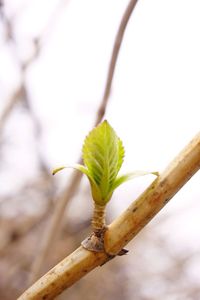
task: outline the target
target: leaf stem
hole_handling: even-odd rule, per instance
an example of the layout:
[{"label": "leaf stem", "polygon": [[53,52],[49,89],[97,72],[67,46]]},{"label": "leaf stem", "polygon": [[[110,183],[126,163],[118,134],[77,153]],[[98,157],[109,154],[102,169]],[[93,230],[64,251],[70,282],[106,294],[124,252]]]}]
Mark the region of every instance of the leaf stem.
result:
[{"label": "leaf stem", "polygon": [[94,209],[92,221],[92,227],[93,231],[97,236],[98,234],[98,233],[102,232],[102,230],[106,228],[105,217],[105,207],[107,206],[98,205],[98,204],[94,202]]}]

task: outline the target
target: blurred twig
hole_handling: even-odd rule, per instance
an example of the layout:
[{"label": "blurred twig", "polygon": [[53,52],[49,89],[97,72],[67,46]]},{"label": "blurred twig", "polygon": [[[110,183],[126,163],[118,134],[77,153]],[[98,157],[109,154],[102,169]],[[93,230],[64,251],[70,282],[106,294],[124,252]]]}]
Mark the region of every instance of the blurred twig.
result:
[{"label": "blurred twig", "polygon": [[[56,202],[55,209],[47,227],[44,233],[44,237],[42,247],[35,260],[33,264],[32,271],[30,275],[30,283],[34,282],[39,276],[41,268],[44,263],[50,249],[52,250],[53,245],[53,241],[56,235],[59,230],[66,206],[77,191],[80,181],[82,177],[82,173],[78,172],[73,172],[69,185],[61,196]],[[128,5],[125,11],[119,26],[115,40],[108,70],[108,73],[104,92],[102,100],[98,109],[94,126],[98,125],[98,124],[103,118],[105,114],[109,98],[112,83],[115,69],[119,52],[122,42],[125,30],[133,10],[138,0],[131,0]],[[77,162],[80,163],[81,161],[81,156]]]},{"label": "blurred twig", "polygon": [[[35,128],[36,140],[40,137],[41,129],[40,124],[31,107],[28,90],[26,86],[25,79],[27,70],[38,57],[40,55],[41,47],[41,41],[42,37],[35,38],[33,41],[33,51],[31,56],[25,61],[21,60],[17,54],[16,47],[17,47],[17,43],[15,39],[14,28],[14,24],[13,26],[12,20],[7,17],[4,11],[4,7],[0,7],[0,15],[3,22],[5,28],[5,32],[6,40],[10,42],[14,49],[15,58],[18,64],[20,72],[21,81],[18,87],[15,91],[10,97],[7,101],[7,104],[0,118],[0,135],[2,132],[8,117],[19,102],[24,102],[29,112],[34,123]],[[41,170],[47,174],[47,169],[41,155],[40,151],[38,149],[38,155],[39,163]]]},{"label": "blurred twig", "polygon": [[9,100],[5,108],[4,109],[4,110],[0,117],[0,136],[2,132],[5,125],[7,119],[10,113],[13,109],[14,107],[20,99],[22,96],[22,89],[20,88],[18,88],[13,94]]},{"label": "blurred twig", "polygon": [[[41,53],[43,43],[47,35],[49,34],[50,28],[55,21],[58,14],[62,12],[64,3],[65,5],[69,0],[59,0],[55,9],[44,28],[40,35],[32,39],[33,46],[33,50],[31,55],[25,60],[20,59],[16,51],[17,47],[17,42],[15,38],[14,27],[14,22],[16,15],[12,18],[8,18],[5,12],[5,4],[2,2],[0,2],[0,17],[4,26],[5,38],[6,42],[9,42],[14,49],[13,53],[18,64],[21,80],[19,85],[16,89],[10,96],[3,111],[0,116],[0,138],[1,136],[5,125],[8,119],[15,107],[20,103],[23,102],[31,117],[34,125],[35,131],[35,139],[38,144],[41,133],[41,128],[40,123],[31,106],[31,102],[29,98],[28,87],[27,89],[25,78],[26,80],[26,73],[28,70],[37,59]],[[41,152],[38,146],[37,158],[38,156],[39,167],[44,179],[50,181],[48,187],[51,191],[49,193],[49,201],[51,201],[53,196],[53,192],[54,186],[52,181],[52,177],[49,172],[49,169],[44,160]],[[51,202],[47,209],[42,218],[39,217],[34,224],[19,234],[18,238],[24,237],[22,236],[29,232],[32,228],[36,226],[47,217],[51,208]],[[0,246],[0,251],[4,251],[14,240],[11,238],[6,239],[4,244]]]},{"label": "blurred twig", "polygon": [[113,49],[110,62],[107,76],[106,85],[104,91],[102,102],[102,104],[99,109],[96,120],[95,125],[96,125],[101,121],[102,117],[105,113],[105,108],[110,95],[111,88],[115,70],[119,52],[122,44],[122,42],[127,25],[134,8],[138,0],[131,0],[128,5],[121,20],[116,36],[114,43]]},{"label": "blurred twig", "polygon": [[[6,41],[9,41],[15,49],[14,53],[16,57],[20,71],[21,81],[18,87],[14,93],[10,97],[7,101],[7,104],[0,118],[0,136],[4,126],[8,117],[19,102],[22,101],[24,102],[29,112],[34,124],[35,128],[35,133],[36,141],[40,139],[41,129],[40,123],[37,117],[32,109],[28,91],[25,80],[27,71],[32,64],[36,61],[41,53],[43,42],[48,34],[49,33],[49,29],[55,21],[58,13],[62,12],[63,6],[68,0],[59,0],[54,11],[50,17],[42,32],[36,37],[32,39],[33,49],[32,54],[25,60],[21,60],[16,51],[17,42],[15,39],[13,19],[7,17],[4,10],[4,6],[3,2],[0,6],[0,16],[4,25]],[[38,148],[38,157],[40,169],[44,175],[50,178],[49,174],[49,170],[45,163],[41,153]]]},{"label": "blurred twig", "polygon": [[181,152],[169,165],[166,169],[144,192],[137,200],[132,203],[124,213],[120,216],[109,226],[104,238],[105,252],[94,252],[86,250],[81,246],[56,266],[40,279],[21,296],[17,300],[30,300],[53,299],[64,290],[72,285],[96,267],[106,262],[110,259],[110,255],[117,255],[122,248],[133,238],[137,235],[140,231],[169,201],[181,188],[200,168],[200,132]]}]

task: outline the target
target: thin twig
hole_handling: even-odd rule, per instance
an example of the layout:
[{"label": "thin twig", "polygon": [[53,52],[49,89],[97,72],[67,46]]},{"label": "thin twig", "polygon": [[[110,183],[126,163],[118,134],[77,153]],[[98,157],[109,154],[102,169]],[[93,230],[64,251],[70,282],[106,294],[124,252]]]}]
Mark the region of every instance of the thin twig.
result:
[{"label": "thin twig", "polygon": [[[14,93],[10,97],[7,102],[7,104],[0,118],[0,136],[2,132],[8,117],[19,102],[22,101],[24,102],[29,112],[35,127],[35,137],[38,142],[41,132],[41,127],[39,121],[34,113],[31,108],[28,90],[24,78],[25,80],[27,70],[38,57],[41,51],[41,40],[43,35],[39,38],[33,39],[33,51],[29,58],[25,61],[21,60],[17,53],[16,48],[17,44],[15,38],[14,31],[14,27],[11,19],[8,18],[4,12],[3,8],[0,8],[0,15],[4,23],[5,30],[6,34],[6,38],[10,43],[14,49],[13,53],[15,54],[15,58],[18,64],[20,72],[21,81],[18,87]],[[41,153],[38,148],[38,155],[39,165],[41,170],[44,175],[49,176],[48,168],[47,168],[43,159]]]},{"label": "thin twig", "polygon": [[113,49],[109,66],[108,71],[106,83],[102,101],[102,105],[99,108],[95,124],[96,125],[101,121],[105,113],[105,108],[110,95],[111,88],[117,61],[119,52],[121,47],[124,34],[132,13],[138,0],[131,0],[128,5],[124,13],[119,26],[114,43]]},{"label": "thin twig", "polygon": [[[42,266],[44,263],[50,249],[52,250],[53,244],[53,240],[59,230],[61,224],[65,209],[67,205],[77,190],[79,184],[82,177],[82,173],[73,172],[70,183],[58,201],[56,201],[57,204],[54,211],[49,223],[46,228],[44,233],[44,237],[41,249],[38,255],[33,263],[32,270],[30,276],[29,282],[31,283],[35,281],[39,277]],[[132,12],[138,0],[131,0],[126,9],[121,21],[115,40],[108,70],[108,73],[104,92],[102,100],[98,109],[94,126],[98,125],[104,117],[106,110],[108,102],[115,69],[119,52],[122,42],[125,30],[129,20]],[[81,160],[81,156],[78,161],[80,164]]]},{"label": "thin twig", "polygon": [[[49,29],[55,21],[58,14],[63,11],[63,7],[69,0],[60,0],[57,5],[54,11],[50,17],[46,25],[43,30],[39,36],[33,39],[33,50],[31,55],[24,61],[19,58],[16,51],[13,51],[14,55],[19,67],[21,79],[21,81],[15,91],[11,94],[3,111],[0,116],[0,138],[7,120],[16,106],[22,101],[24,102],[29,112],[34,124],[35,132],[35,139],[37,142],[40,138],[41,132],[41,127],[39,122],[31,107],[28,90],[25,81],[26,73],[29,68],[37,59],[41,53],[43,43],[46,37],[49,33]],[[5,38],[6,42],[9,42],[12,47],[16,50],[16,41],[14,33],[13,16],[12,18],[8,18],[4,11],[4,7],[3,3],[0,3],[0,16],[4,25],[5,34]],[[53,187],[52,177],[49,173],[49,169],[46,164],[44,160],[41,152],[38,147],[38,159],[40,170],[44,178],[48,178],[51,182],[50,187],[51,189],[49,193],[52,196],[48,198],[51,199],[52,197],[54,186]],[[8,239],[3,246],[2,250],[9,246],[12,241]],[[49,208],[48,207],[41,221],[45,220],[45,219],[49,213]],[[20,237],[24,236],[22,234]]]},{"label": "thin twig", "polygon": [[21,87],[17,89],[12,95],[8,102],[8,103],[5,108],[3,112],[0,117],[0,136],[2,132],[9,115],[19,100],[21,99],[22,95],[22,91]]},{"label": "thin twig", "polygon": [[[3,3],[0,7],[0,16],[4,24],[6,40],[10,42],[14,49],[15,58],[19,66],[21,81],[18,87],[10,97],[7,102],[7,104],[0,117],[0,137],[8,117],[19,102],[22,101],[24,102],[28,110],[33,122],[35,131],[35,140],[38,141],[40,140],[41,132],[41,128],[40,123],[37,117],[31,108],[31,105],[29,97],[28,89],[25,81],[26,73],[29,68],[37,59],[41,53],[43,41],[49,32],[49,28],[56,19],[56,15],[61,12],[62,12],[63,6],[69,0],[59,0],[56,7],[49,19],[40,35],[32,39],[33,46],[33,50],[31,55],[25,60],[21,60],[16,51],[17,42],[15,38],[13,20],[12,18],[8,18],[5,13]],[[38,161],[41,173],[44,177],[48,178],[51,183],[51,193],[54,188],[51,175],[49,173],[49,169],[45,162],[45,161],[39,147],[37,147],[37,151]]]},{"label": "thin twig", "polygon": [[[7,102],[7,104],[5,108],[0,117],[0,135],[2,131],[8,117],[13,110],[16,105],[17,104],[18,104],[20,100],[22,100],[28,103],[28,99],[27,95],[28,95],[24,81],[25,73],[30,65],[37,59],[40,52],[40,43],[38,42],[34,42],[34,50],[32,54],[29,59],[25,62],[21,61],[17,55],[16,56],[16,51],[14,51],[16,57],[15,58],[18,62],[21,75],[21,82],[18,87],[10,97]],[[14,48],[16,47],[16,43],[13,30],[13,25],[11,21],[5,14],[3,8],[0,8],[0,15],[4,24],[5,30],[6,40],[9,41]],[[30,105],[27,106],[30,107]]]},{"label": "thin twig", "polygon": [[[25,81],[26,73],[29,68],[37,59],[41,53],[43,41],[44,41],[49,32],[49,29],[53,22],[55,22],[57,14],[62,12],[63,6],[69,0],[59,0],[54,11],[39,36],[35,37],[32,41],[33,45],[33,50],[31,55],[25,60],[21,60],[19,56],[17,55],[16,46],[17,45],[14,32],[13,19],[6,16],[4,9],[4,4],[0,2],[0,16],[4,24],[6,40],[10,42],[14,49],[15,58],[19,66],[20,73],[21,77],[21,81],[18,87],[14,92],[9,98],[0,118],[0,139],[7,119],[13,110],[20,101],[24,102],[28,110],[34,124],[35,130],[35,140],[38,141],[41,135],[41,128],[40,123],[37,117],[31,108],[28,90]],[[52,182],[51,187],[52,192],[53,190],[53,184],[52,179],[49,173],[49,169],[46,164],[39,147],[37,148],[38,159],[40,170],[44,177],[48,178]]]},{"label": "thin twig", "polygon": [[[57,5],[53,13],[50,17],[40,36],[33,38],[33,51],[29,58],[25,61],[21,61],[17,56],[15,57],[19,65],[22,80],[15,92],[11,95],[7,102],[8,102],[5,108],[0,117],[0,135],[9,115],[13,110],[15,106],[19,103],[19,100],[23,99],[27,103],[29,108],[28,99],[27,95],[28,95],[26,88],[24,79],[26,71],[39,56],[41,52],[42,48],[42,44],[49,32],[49,29],[53,22],[55,22],[57,14],[63,10],[63,5],[66,4],[67,0],[60,0]],[[6,41],[10,41],[15,48],[16,42],[14,34],[13,25],[11,19],[7,17],[4,11],[4,2],[0,3],[0,16],[4,24]],[[24,93],[26,95],[25,100],[23,97]],[[14,52],[16,56],[16,51],[14,51]]]},{"label": "thin twig", "polygon": [[105,263],[108,259],[107,253],[115,256],[129,241],[135,237],[138,233],[168,202],[181,188],[200,168],[200,133],[199,133],[172,162],[160,176],[144,192],[141,196],[129,206],[127,210],[112,223],[105,234],[105,253],[99,253],[88,251],[81,246],[41,278],[21,296],[17,300],[31,300],[52,299],[66,289],[72,285],[89,272],[96,267]]}]

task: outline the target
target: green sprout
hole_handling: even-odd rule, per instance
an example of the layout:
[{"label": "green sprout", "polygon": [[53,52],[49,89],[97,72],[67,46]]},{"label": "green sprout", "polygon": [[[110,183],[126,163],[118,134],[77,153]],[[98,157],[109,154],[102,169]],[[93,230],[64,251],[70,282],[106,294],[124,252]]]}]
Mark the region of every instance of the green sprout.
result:
[{"label": "green sprout", "polygon": [[[139,171],[137,171],[123,175],[118,175],[124,159],[124,148],[122,142],[116,134],[114,130],[106,120],[105,120],[91,131],[85,139],[82,150],[83,161],[84,165],[77,164],[72,167],[80,171],[86,175],[90,182],[91,192],[95,208],[92,223],[93,231],[97,232],[106,228],[105,223],[105,209],[106,205],[110,200],[116,188],[120,186],[123,183],[135,177],[145,175],[150,173]],[[54,170],[53,173],[54,174],[67,167],[61,167]],[[156,172],[151,172],[151,174],[158,175]]]}]

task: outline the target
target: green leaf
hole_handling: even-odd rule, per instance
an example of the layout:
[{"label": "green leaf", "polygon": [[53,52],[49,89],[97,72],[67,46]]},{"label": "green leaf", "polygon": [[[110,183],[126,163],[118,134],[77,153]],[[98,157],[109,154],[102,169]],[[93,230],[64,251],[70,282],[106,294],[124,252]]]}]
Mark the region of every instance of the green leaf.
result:
[{"label": "green leaf", "polygon": [[158,176],[158,172],[147,172],[137,171],[130,173],[124,175],[118,176],[118,173],[122,165],[124,157],[124,148],[121,140],[119,139],[114,130],[106,120],[99,125],[93,129],[85,139],[84,144],[82,149],[84,165],[77,164],[70,166],[65,166],[58,168],[53,171],[53,175],[65,168],[73,168],[85,174],[88,178],[91,186],[91,190],[93,199],[97,204],[101,205],[105,205],[110,199],[115,189],[123,183],[135,177],[151,174]]},{"label": "green leaf", "polygon": [[84,163],[88,170],[90,175],[93,179],[98,187],[101,195],[101,199],[94,199],[94,201],[102,202],[100,204],[104,204],[109,201],[112,194],[113,189],[113,185],[123,162],[124,154],[124,149],[121,140],[117,136],[115,132],[108,122],[105,121],[93,129],[85,139],[82,151],[83,153],[83,159]]},{"label": "green leaf", "polygon": [[72,168],[82,172],[83,173],[88,176],[89,176],[89,172],[88,171],[86,167],[85,169],[85,166],[78,164],[72,164],[74,165],[70,165],[59,167],[57,168],[52,171],[52,175],[54,175],[63,170],[64,169],[68,168]]},{"label": "green leaf", "polygon": [[134,178],[141,176],[148,175],[153,174],[151,175],[159,176],[159,173],[157,172],[148,172],[140,171],[136,171],[134,172],[129,173],[122,175],[121,175],[117,177],[113,186],[113,190],[114,190],[122,184]]},{"label": "green leaf", "polygon": [[52,175],[54,175],[63,170],[64,169],[68,168],[72,168],[83,173],[84,174],[88,177],[91,187],[92,194],[94,201],[101,205],[102,204],[102,200],[101,192],[98,186],[91,175],[90,174],[88,170],[85,166],[78,164],[74,164],[72,165],[65,166],[59,167],[57,168],[52,171]]},{"label": "green leaf", "polygon": [[52,171],[52,175],[54,175],[66,168],[67,167],[61,166],[63,167],[59,167],[57,168]]}]

